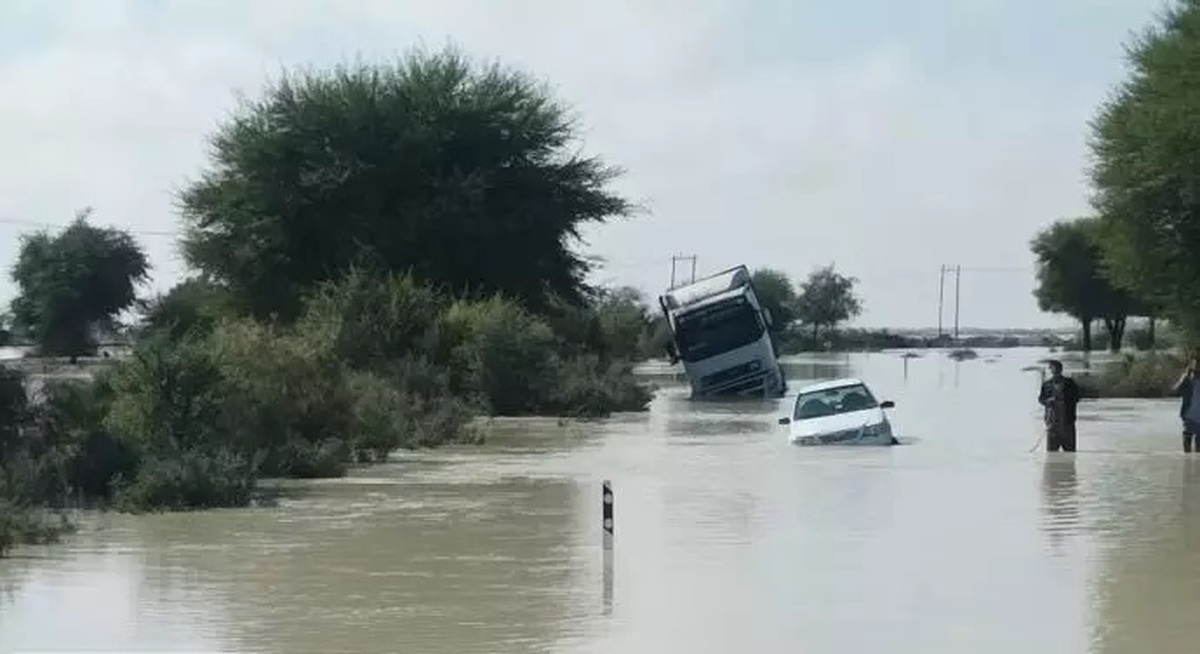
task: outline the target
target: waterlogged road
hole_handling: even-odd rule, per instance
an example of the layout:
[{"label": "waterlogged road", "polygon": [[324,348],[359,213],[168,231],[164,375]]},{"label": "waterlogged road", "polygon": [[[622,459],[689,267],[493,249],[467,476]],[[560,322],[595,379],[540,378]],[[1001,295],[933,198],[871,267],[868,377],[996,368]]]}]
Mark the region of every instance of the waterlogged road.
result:
[{"label": "waterlogged road", "polygon": [[[428,652],[831,652],[1115,653],[1196,651],[1200,610],[1200,468],[1180,453],[1172,403],[1096,402],[1081,408],[1078,456],[1028,453],[1037,437],[1036,373],[1021,371],[1043,353],[1018,349],[957,364],[934,352],[905,364],[896,354],[837,356],[788,363],[793,380],[856,373],[897,404],[893,421],[912,445],[882,449],[802,449],[787,445],[773,420],[784,412],[776,402],[697,404],[678,386],[662,391],[649,414],[563,427],[552,420],[497,424],[485,448],[443,450],[362,471],[348,479],[304,485],[279,508],[144,517],[92,516],[70,541],[0,563],[0,652],[48,650],[270,652],[292,654]],[[607,563],[599,546],[600,482],[611,478],[616,494],[616,544]]]}]

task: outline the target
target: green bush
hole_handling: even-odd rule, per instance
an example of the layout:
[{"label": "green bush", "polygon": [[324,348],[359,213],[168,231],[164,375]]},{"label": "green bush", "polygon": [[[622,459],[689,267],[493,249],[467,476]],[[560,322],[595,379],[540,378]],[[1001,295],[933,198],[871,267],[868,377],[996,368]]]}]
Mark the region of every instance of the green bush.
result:
[{"label": "green bush", "polygon": [[557,370],[556,381],[544,408],[559,414],[576,417],[603,417],[614,411],[631,412],[646,410],[653,396],[651,389],[638,382],[632,373],[632,363],[619,361],[605,365],[596,356],[581,356],[561,362]]},{"label": "green bush", "polygon": [[639,292],[631,288],[594,290],[585,305],[574,304],[555,298],[543,318],[557,337],[559,355],[565,358],[594,355],[605,361],[620,360],[641,360],[651,356],[661,356],[666,343],[665,324],[659,325],[651,315]]},{"label": "green bush", "polygon": [[19,371],[0,366],[0,557],[17,545],[50,543],[72,527],[62,514],[53,521],[54,513],[47,508],[60,497],[64,486],[63,455],[54,442],[47,439],[37,424],[37,406],[30,401],[26,376]]},{"label": "green bush", "polygon": [[233,315],[234,311],[231,300],[223,290],[200,279],[190,279],[177,284],[168,292],[146,301],[139,301],[143,316],[138,332],[141,337],[158,332],[175,341],[188,336],[204,336],[209,334],[222,317]]},{"label": "green bush", "polygon": [[470,425],[478,409],[450,393],[446,374],[424,359],[405,359],[392,366],[389,374],[369,372],[354,372],[348,378],[349,389],[355,400],[353,407],[355,430],[350,439],[357,462],[383,462],[391,452],[397,449],[414,449],[458,442],[479,442],[481,437]]},{"label": "green bush", "polygon": [[1185,366],[1183,359],[1177,355],[1169,353],[1155,353],[1142,356],[1126,355],[1119,360],[1107,365],[1097,373],[1080,374],[1077,378],[1082,393],[1087,397],[1114,398],[1163,398],[1173,396],[1172,388],[1179,378]]},{"label": "green bush", "polygon": [[133,448],[139,457],[219,445],[236,446],[223,426],[226,415],[224,378],[202,340],[191,337],[175,343],[164,334],[155,334],[138,345],[130,357],[114,368],[111,375],[112,403],[104,426]]},{"label": "green bush", "polygon": [[136,476],[127,482],[118,481],[115,499],[117,507],[124,511],[136,513],[159,510],[180,510],[245,506],[250,502],[256,487],[254,464],[241,453],[231,451],[194,448],[170,452],[158,451],[144,458]]},{"label": "green bush", "polygon": [[78,499],[111,499],[115,480],[122,476],[127,478],[135,474],[138,462],[137,453],[128,443],[116,437],[106,426],[106,419],[112,404],[113,396],[109,375],[106,371],[91,382],[68,380],[47,382],[44,391],[44,400],[37,412],[38,429],[46,440],[54,445],[60,454],[59,461],[64,490]]},{"label": "green bush", "polygon": [[463,373],[460,383],[470,397],[484,402],[494,415],[524,415],[537,412],[545,403],[556,381],[556,338],[549,325],[526,312],[516,305],[498,297],[478,302],[457,301],[446,313],[444,337],[453,339],[450,351],[451,365]]},{"label": "green bush", "polygon": [[[615,351],[601,346],[601,354],[574,354],[572,347],[560,354],[561,341],[547,322],[500,298],[494,298],[484,301],[460,301],[453,304],[446,313],[439,333],[443,347],[448,347],[450,368],[455,371],[451,387],[459,393],[484,405],[492,415],[522,415],[539,414],[603,416],[615,411],[644,411],[652,394],[637,382],[628,359],[629,351],[616,352],[621,358],[610,356]],[[603,319],[596,319],[597,338],[607,338]],[[632,328],[625,324],[625,334],[632,334]]]},{"label": "green bush", "polygon": [[17,504],[5,498],[0,498],[0,558],[6,555],[17,545],[42,545],[56,542],[66,533],[72,532],[76,527],[62,514],[54,514],[36,507]]},{"label": "green bush", "polygon": [[436,329],[448,302],[430,287],[418,283],[409,275],[391,274],[373,275],[360,269],[354,269],[338,282],[323,284],[309,299],[298,329],[313,346],[323,348],[347,366],[356,369],[381,369],[416,352],[433,352],[437,345]]},{"label": "green bush", "polygon": [[630,298],[607,300],[606,308],[578,307],[562,335],[545,320],[502,298],[451,302],[405,275],[373,276],[354,270],[342,282],[321,286],[296,325],[287,327],[190,311],[177,293],[178,306],[166,305],[128,357],[97,377],[95,383],[61,382],[46,387],[42,405],[31,406],[20,373],[0,375],[0,445],[12,451],[1,460],[4,486],[15,500],[48,502],[71,495],[113,501],[124,511],[241,506],[250,501],[259,477],[327,477],[345,474],[351,462],[383,462],[392,451],[481,440],[473,419],[481,413],[504,415],[546,414],[601,417],[612,411],[644,410],[651,398],[649,390],[635,381],[629,360],[644,326],[641,311]]},{"label": "green bush", "polygon": [[345,383],[345,367],[325,344],[289,331],[246,320],[221,322],[206,342],[210,358],[221,377],[220,396],[222,440],[247,455],[262,454],[261,473],[265,476],[339,476],[344,473],[349,454],[345,441],[352,428],[352,398]]},{"label": "green bush", "polygon": [[45,401],[34,403],[27,389],[28,383],[24,372],[0,367],[0,496],[20,505],[44,506],[61,505],[65,500],[69,490],[69,465],[72,443],[45,427],[42,415],[46,405]]}]

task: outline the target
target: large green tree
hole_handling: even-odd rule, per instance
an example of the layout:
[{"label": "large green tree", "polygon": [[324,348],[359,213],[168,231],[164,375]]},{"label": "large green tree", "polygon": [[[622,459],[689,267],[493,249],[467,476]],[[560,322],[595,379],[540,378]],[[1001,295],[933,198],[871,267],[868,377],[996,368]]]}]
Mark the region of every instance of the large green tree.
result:
[{"label": "large green tree", "polygon": [[1104,105],[1092,124],[1094,203],[1106,224],[1105,249],[1114,280],[1154,307],[1158,307],[1193,338],[1200,336],[1200,215],[1200,114],[1200,26],[1200,0],[1179,0],[1126,48],[1130,74]]},{"label": "large green tree", "polygon": [[28,333],[44,355],[77,356],[95,351],[94,336],[99,328],[111,329],[114,316],[134,304],[136,286],[146,279],[149,265],[145,254],[131,235],[121,230],[93,226],[86,222],[91,210],[84,210],[56,237],[44,231],[22,237],[19,255],[11,274],[19,289],[19,296],[11,302],[14,326]]},{"label": "large green tree", "polygon": [[776,333],[784,331],[796,318],[795,307],[797,299],[795,288],[787,274],[781,271],[769,268],[761,268],[754,271],[752,278],[755,293],[764,307],[771,316],[771,331]]},{"label": "large green tree", "polygon": [[1140,309],[1131,294],[1110,281],[1105,268],[1101,224],[1097,217],[1058,221],[1037,234],[1031,242],[1031,250],[1035,256],[1037,285],[1034,294],[1042,311],[1067,314],[1080,321],[1085,352],[1092,349],[1092,324],[1097,320],[1103,320],[1109,337],[1109,346],[1114,352],[1120,349],[1128,316]]},{"label": "large green tree", "polygon": [[862,305],[854,290],[858,280],[853,277],[842,275],[831,264],[812,271],[801,287],[796,302],[796,318],[811,329],[813,338],[817,337],[822,327],[833,329],[840,323],[861,315]]},{"label": "large green tree", "polygon": [[259,317],[295,318],[306,292],[365,260],[462,294],[479,297],[499,292],[538,310],[551,295],[581,303],[590,263],[572,249],[582,226],[631,213],[631,205],[607,187],[620,172],[595,157],[580,155],[575,119],[541,84],[523,73],[495,65],[477,65],[452,48],[433,53],[414,51],[393,64],[345,66],[322,72],[289,73],[222,125],[212,141],[212,166],[180,198],[187,227],[183,253],[190,264],[229,289],[238,305]]},{"label": "large green tree", "polygon": [[153,332],[159,332],[176,342],[189,334],[203,335],[210,332],[222,315],[228,313],[227,300],[223,291],[203,279],[191,278],[181,282],[167,292],[137,302],[141,315],[139,330],[144,335]]}]

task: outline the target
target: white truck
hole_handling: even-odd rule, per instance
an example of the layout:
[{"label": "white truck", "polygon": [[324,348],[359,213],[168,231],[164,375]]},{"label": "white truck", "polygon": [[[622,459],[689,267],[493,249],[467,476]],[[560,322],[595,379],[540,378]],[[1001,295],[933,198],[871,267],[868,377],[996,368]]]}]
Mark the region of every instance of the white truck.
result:
[{"label": "white truck", "polygon": [[672,364],[682,361],[694,398],[729,396],[781,397],[786,391],[787,384],[768,330],[772,323],[770,312],[763,308],[754,291],[750,272],[744,264],[668,290],[658,299],[672,334],[666,350]]}]

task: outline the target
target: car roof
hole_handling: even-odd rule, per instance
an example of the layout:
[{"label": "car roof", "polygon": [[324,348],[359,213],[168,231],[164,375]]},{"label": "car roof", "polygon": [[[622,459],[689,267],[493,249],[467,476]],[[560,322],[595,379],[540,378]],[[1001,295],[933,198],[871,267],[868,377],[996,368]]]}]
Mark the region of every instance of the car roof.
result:
[{"label": "car roof", "polygon": [[799,394],[833,389],[848,386],[861,385],[865,386],[864,382],[857,378],[839,378],[825,381],[805,386],[799,389]]}]

